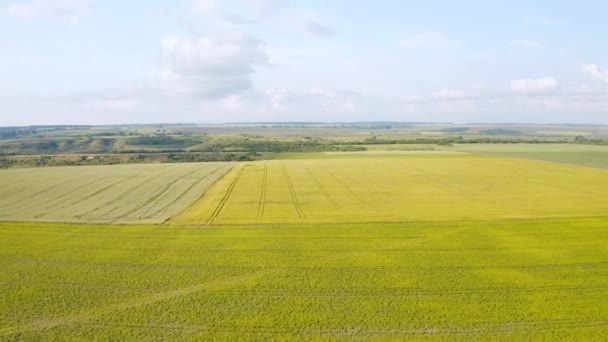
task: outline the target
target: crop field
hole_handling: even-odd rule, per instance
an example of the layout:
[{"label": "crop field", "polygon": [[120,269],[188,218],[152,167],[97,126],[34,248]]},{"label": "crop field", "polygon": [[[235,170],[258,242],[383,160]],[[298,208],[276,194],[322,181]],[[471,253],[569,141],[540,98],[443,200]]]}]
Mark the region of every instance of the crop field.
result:
[{"label": "crop field", "polygon": [[0,223],[0,341],[77,340],[326,340],[361,339],[384,340],[561,340],[580,341],[603,340],[608,333],[608,219],[604,218],[544,219],[436,222],[400,224],[319,225],[247,227],[169,228],[161,226],[115,226],[26,223]]},{"label": "crop field", "polygon": [[418,158],[414,156],[387,158],[319,159],[255,162],[242,164],[234,169],[193,206],[168,222],[183,225],[301,223],[402,222],[409,221],[590,216],[608,215],[608,173],[602,170],[534,161],[500,158],[449,155]]},{"label": "crop field", "polygon": [[573,341],[602,340],[608,333],[608,174],[607,170],[530,160],[463,154],[413,154],[310,154],[312,158],[231,163],[152,164],[0,170],[0,222],[0,231],[0,341],[125,340],[406,340],[532,340]]},{"label": "crop field", "polygon": [[539,160],[590,167],[608,169],[608,146],[590,145],[556,144],[456,144],[448,150],[473,153],[477,154],[515,158]]},{"label": "crop field", "polygon": [[205,164],[161,164],[41,168],[5,170],[0,172],[0,221],[29,221],[103,223],[160,223],[182,211],[198,199],[209,186],[230,170],[232,164],[222,163],[209,163]]}]

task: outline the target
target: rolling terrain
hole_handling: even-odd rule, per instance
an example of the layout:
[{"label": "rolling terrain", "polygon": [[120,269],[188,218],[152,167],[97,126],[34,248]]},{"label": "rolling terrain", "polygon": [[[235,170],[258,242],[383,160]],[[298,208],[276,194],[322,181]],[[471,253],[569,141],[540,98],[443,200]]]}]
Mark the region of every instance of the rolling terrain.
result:
[{"label": "rolling terrain", "polygon": [[0,340],[14,341],[67,340],[345,340],[540,340],[565,341],[602,340],[608,333],[608,247],[608,174],[606,170],[547,162],[467,153],[446,153],[315,153],[291,159],[234,163],[159,164],[13,169],[0,171],[0,222],[0,231]]}]

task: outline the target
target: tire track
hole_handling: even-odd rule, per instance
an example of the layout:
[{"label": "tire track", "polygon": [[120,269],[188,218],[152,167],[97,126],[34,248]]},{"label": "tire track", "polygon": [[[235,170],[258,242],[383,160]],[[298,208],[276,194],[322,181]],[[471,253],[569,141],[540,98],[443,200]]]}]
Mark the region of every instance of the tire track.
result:
[{"label": "tire track", "polygon": [[331,204],[335,209],[341,209],[340,205],[335,201],[331,195],[325,188],[322,184],[314,175],[310,170],[309,168],[306,168],[307,172],[313,180],[321,192],[325,197]]},{"label": "tire track", "polygon": [[[197,186],[204,181],[210,178],[223,169],[223,166],[220,166],[208,174],[201,178],[191,185],[181,194],[177,197],[170,203],[164,206],[151,214],[148,215],[149,210],[144,213],[145,216],[139,218],[149,219],[158,214],[162,212],[171,206],[174,205],[184,198],[193,188]],[[218,177],[218,179],[220,178],[222,177]]]},{"label": "tire track", "polygon": [[113,219],[110,223],[114,223],[142,209],[167,194],[170,189],[178,182],[183,179],[202,170],[207,168],[206,164],[205,166],[196,169],[186,173],[179,177],[174,179],[160,188],[160,190],[145,201],[136,206],[132,209],[121,215]]},{"label": "tire track", "polygon": [[257,214],[256,218],[258,222],[261,220],[264,214],[266,198],[267,194],[268,169],[268,166],[265,162],[263,173],[263,176],[259,201]]},{"label": "tire track", "polygon": [[[79,219],[80,219],[94,212],[118,202],[126,197],[132,193],[150,182],[159,178],[163,177],[167,172],[162,172],[157,175],[150,178],[142,180],[141,182],[129,188],[124,191],[118,196],[108,201],[101,205],[82,214],[74,216]],[[124,182],[132,178],[141,177],[141,174],[138,173],[113,185],[108,187],[109,188]],[[118,207],[114,207],[109,210],[98,216],[99,217],[104,217],[116,209]],[[91,195],[90,198],[94,196],[96,195]]]},{"label": "tire track", "polygon": [[283,173],[288,185],[288,186],[292,200],[292,202],[295,208],[300,219],[304,220],[307,218],[306,217],[301,207],[292,181],[289,175],[286,167],[284,163],[283,165]]},{"label": "tire track", "polygon": [[108,306],[101,308],[96,308],[70,316],[59,317],[44,319],[26,323],[20,326],[0,328],[0,337],[22,334],[31,331],[37,331],[51,329],[60,326],[75,324],[80,324],[92,321],[97,317],[106,314],[110,314],[115,312],[139,307],[169,300],[202,291],[207,290],[211,291],[227,287],[231,287],[240,285],[242,281],[262,278],[273,272],[268,271],[260,271],[250,274],[237,275],[229,277],[217,279],[197,284],[191,286],[168,291],[131,299],[115,305]]},{"label": "tire track", "polygon": [[69,192],[63,194],[53,199],[47,201],[47,203],[61,201],[60,203],[56,203],[49,207],[45,211],[34,216],[35,218],[39,218],[49,213],[49,212],[59,210],[66,207],[77,203],[83,201],[80,199],[76,200],[67,205],[64,204],[65,202],[61,200],[67,197],[71,197],[75,193],[82,189],[94,184],[104,181],[112,177],[104,177],[106,178],[101,178],[81,185],[73,189]]},{"label": "tire track", "polygon": [[86,178],[86,176],[82,176],[72,179],[59,183],[53,185],[45,188],[33,194],[28,195],[25,197],[5,205],[0,206],[0,210],[12,207],[16,205],[18,207],[24,202],[30,202],[34,198],[38,196],[70,183],[83,178]]},{"label": "tire track", "polygon": [[247,166],[243,166],[238,172],[237,176],[234,179],[227,190],[222,199],[211,215],[207,220],[205,224],[208,225],[212,224],[214,220],[218,217],[225,205],[232,193],[236,185],[240,179],[244,171]]}]

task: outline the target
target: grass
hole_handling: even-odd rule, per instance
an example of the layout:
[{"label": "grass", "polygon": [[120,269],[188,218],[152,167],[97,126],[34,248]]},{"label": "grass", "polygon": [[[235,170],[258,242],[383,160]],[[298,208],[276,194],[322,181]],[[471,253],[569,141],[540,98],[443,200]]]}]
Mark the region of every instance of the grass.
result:
[{"label": "grass", "polygon": [[585,145],[563,144],[463,144],[455,145],[452,149],[456,151],[474,153],[482,155],[486,155],[526,159],[539,160],[590,167],[597,168],[608,168],[608,146]]},{"label": "grass", "polygon": [[170,223],[119,225],[13,222],[0,223],[0,341],[97,340],[406,340],[540,340],[563,341],[603,340],[608,333],[608,206],[608,171],[535,161],[464,154],[411,154],[373,155],[309,154],[307,158],[230,164],[224,163],[67,167],[0,171],[0,220],[24,220],[120,223]]},{"label": "grass", "polygon": [[352,158],[270,161],[245,163],[234,169],[211,189],[200,201],[169,222],[178,225],[298,223],[324,223],[391,222],[444,220],[589,216],[606,215],[608,211],[608,173],[602,170],[516,159],[465,156],[440,157]]},{"label": "grass", "polygon": [[434,151],[430,150],[423,151],[403,150],[371,150],[369,151],[337,152],[323,152],[301,153],[282,153],[268,154],[263,156],[263,159],[268,160],[293,160],[316,159],[376,159],[380,157],[385,158],[397,158],[401,159],[406,158],[414,158],[418,159],[423,158],[464,158],[469,157],[480,158],[480,155],[475,155],[464,152],[452,151],[442,151],[438,150]]},{"label": "grass", "polygon": [[0,172],[0,221],[30,221],[102,223],[161,223],[182,211],[198,199],[205,190],[231,168],[233,164],[221,163],[164,164],[66,167],[4,170]]},{"label": "grass", "polygon": [[0,341],[27,340],[332,340],[355,339],[378,340],[540,340],[563,341],[602,340],[608,333],[608,218],[602,218],[427,222],[400,224],[309,225],[250,227],[231,226],[196,229],[156,226],[118,226],[18,223],[0,223]]},{"label": "grass", "polygon": [[[565,144],[526,144],[522,143],[520,144],[455,144],[451,149],[457,151],[475,153],[488,153],[493,152],[516,153],[543,153],[553,152],[557,153],[566,152],[608,152],[608,146],[600,145]],[[447,150],[451,147],[445,147]]]}]

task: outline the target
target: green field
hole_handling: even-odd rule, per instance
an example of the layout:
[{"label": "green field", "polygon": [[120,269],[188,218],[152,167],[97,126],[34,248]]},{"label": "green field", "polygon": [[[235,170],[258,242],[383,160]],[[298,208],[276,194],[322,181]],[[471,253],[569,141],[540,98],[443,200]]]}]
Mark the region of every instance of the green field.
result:
[{"label": "green field", "polygon": [[233,164],[221,163],[196,164],[163,164],[73,167],[18,169],[0,171],[0,220],[11,221],[80,222],[89,223],[161,223],[182,211],[198,199],[207,188],[226,173]]},{"label": "green field", "polygon": [[408,156],[404,158],[322,159],[255,162],[242,164],[225,177],[196,204],[169,222],[175,224],[197,225],[212,224],[400,222],[409,221],[513,218],[594,216],[608,214],[608,173],[603,170],[523,160],[501,158],[473,157],[465,154],[465,157],[435,158],[417,158]]},{"label": "green field", "polygon": [[0,225],[0,340],[13,341],[70,340],[342,340],[346,339],[395,340],[496,340],[601,341],[608,332],[608,218],[579,219],[507,220],[394,224],[274,226],[259,228],[231,226],[194,229],[153,226],[100,226],[16,223]]},{"label": "green field", "polygon": [[383,340],[602,341],[608,333],[608,219],[608,171],[556,163],[470,154],[427,153],[306,154],[292,159],[233,163],[153,164],[0,170],[0,221],[48,221],[52,222],[0,222],[0,341],[129,340]]},{"label": "green field", "polygon": [[499,156],[513,158],[528,159],[539,160],[598,168],[608,168],[608,146],[561,144],[457,144],[448,149],[455,151],[473,153],[483,155]]}]

